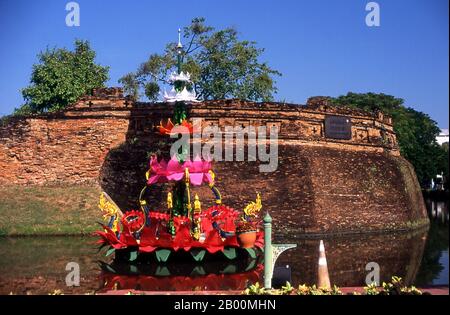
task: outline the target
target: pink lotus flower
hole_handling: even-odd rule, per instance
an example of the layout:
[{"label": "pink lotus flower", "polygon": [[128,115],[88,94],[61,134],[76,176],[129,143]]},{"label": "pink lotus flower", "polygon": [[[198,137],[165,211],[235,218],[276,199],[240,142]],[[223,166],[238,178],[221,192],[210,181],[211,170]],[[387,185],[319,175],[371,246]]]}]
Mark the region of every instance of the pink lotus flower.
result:
[{"label": "pink lotus flower", "polygon": [[168,163],[164,159],[159,162],[156,157],[152,157],[150,161],[150,176],[148,180],[149,185],[157,183],[161,183],[169,181],[179,181],[183,179],[185,175],[185,169],[189,169],[190,183],[197,186],[202,184],[203,182],[210,183],[213,181],[210,173],[211,167],[211,161],[202,161],[198,156],[192,161],[188,160],[181,164],[174,155]]}]

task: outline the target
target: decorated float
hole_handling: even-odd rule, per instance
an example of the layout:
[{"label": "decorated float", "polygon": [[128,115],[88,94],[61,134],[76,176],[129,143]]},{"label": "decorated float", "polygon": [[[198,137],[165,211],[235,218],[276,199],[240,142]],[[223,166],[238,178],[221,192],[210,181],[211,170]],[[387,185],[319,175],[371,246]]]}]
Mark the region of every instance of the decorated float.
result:
[{"label": "decorated float", "polygon": [[[114,260],[128,263],[157,261],[162,264],[170,259],[179,260],[186,256],[198,263],[212,256],[227,260],[236,260],[243,256],[253,260],[257,259],[263,247],[263,233],[260,229],[260,215],[262,204],[260,195],[256,193],[256,200],[249,203],[242,211],[238,211],[222,203],[222,196],[217,187],[217,178],[212,166],[212,161],[190,156],[181,151],[171,155],[168,161],[154,155],[150,157],[148,170],[146,174],[147,184],[142,190],[138,200],[139,209],[122,211],[105,192],[101,194],[99,208],[104,212],[104,218],[108,223],[102,225],[103,230],[97,232],[101,247],[108,247],[107,255],[114,253]],[[185,133],[193,134],[194,129],[187,116],[185,104],[198,102],[188,73],[181,72],[182,48],[180,39],[177,47],[178,59],[178,71],[172,74],[169,79],[173,90],[164,93],[164,98],[167,103],[174,103],[174,113],[172,118],[162,122],[156,129],[159,134],[166,135]],[[165,209],[155,209],[144,197],[157,185],[166,185],[168,189]],[[211,192],[210,204],[206,206],[200,199],[199,195],[191,193],[194,186],[208,185]]]}]

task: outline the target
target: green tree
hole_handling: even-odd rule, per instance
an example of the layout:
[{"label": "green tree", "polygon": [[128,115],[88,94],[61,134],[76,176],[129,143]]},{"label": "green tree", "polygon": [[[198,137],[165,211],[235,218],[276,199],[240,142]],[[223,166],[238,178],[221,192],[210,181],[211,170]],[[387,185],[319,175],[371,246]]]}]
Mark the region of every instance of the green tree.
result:
[{"label": "green tree", "polygon": [[440,130],[436,123],[426,114],[404,106],[404,100],[390,95],[371,93],[364,93],[360,94],[351,92],[346,95],[331,99],[333,103],[339,106],[348,106],[357,108],[372,112],[380,111],[392,117],[394,126],[401,154],[413,164],[420,183],[424,186],[428,185],[431,179],[442,172],[448,176],[448,155],[443,148],[436,143],[436,136],[439,134]]},{"label": "green tree", "polygon": [[88,41],[76,40],[74,51],[70,51],[64,48],[56,49],[47,49],[38,55],[39,62],[33,66],[30,85],[22,90],[22,94],[25,100],[25,104],[20,108],[15,110],[15,114],[19,114],[38,113],[56,111],[64,108],[68,105],[77,101],[81,96],[92,92],[93,88],[103,87],[108,78],[109,67],[104,67],[95,63],[96,52],[92,50]]},{"label": "green tree", "polygon": [[[265,62],[259,62],[263,49],[257,47],[254,41],[239,40],[237,31],[231,28],[215,31],[212,27],[205,25],[204,18],[195,18],[190,25],[184,28],[183,35],[187,42],[182,59],[182,71],[189,72],[194,83],[193,87],[200,100],[235,98],[251,100],[272,100],[276,90],[274,77],[282,75],[277,71],[272,69]],[[177,64],[176,43],[169,43],[163,54],[152,54],[146,62],[142,63],[136,72],[127,74],[119,80],[128,95],[138,98],[139,90],[143,90],[145,95],[151,100],[157,100],[161,86],[167,83],[166,79],[169,73],[175,70]]]}]

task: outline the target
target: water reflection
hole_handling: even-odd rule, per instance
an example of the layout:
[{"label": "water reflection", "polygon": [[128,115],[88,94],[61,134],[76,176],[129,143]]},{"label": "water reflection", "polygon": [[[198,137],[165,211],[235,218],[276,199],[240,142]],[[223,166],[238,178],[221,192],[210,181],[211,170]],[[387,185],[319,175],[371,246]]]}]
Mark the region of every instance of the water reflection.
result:
[{"label": "water reflection", "polygon": [[[0,241],[0,294],[7,294],[11,292],[19,294],[46,294],[60,288],[65,293],[85,293],[94,291],[101,292],[116,288],[154,290],[241,290],[250,282],[255,282],[262,279],[262,266],[259,261],[250,266],[248,262],[231,265],[213,264],[209,263],[202,266],[190,265],[186,266],[169,264],[161,266],[120,266],[105,258],[103,253],[96,253],[93,239],[72,237],[38,238],[5,238]],[[368,262],[377,262],[380,266],[381,281],[389,280],[393,275],[401,276],[407,284],[422,286],[434,284],[448,285],[448,265],[449,223],[448,201],[427,201],[431,223],[430,229],[406,233],[396,233],[380,235],[358,235],[346,237],[334,237],[324,238],[331,281],[340,286],[357,286],[364,285],[367,272],[365,268]],[[297,284],[303,283],[312,284],[316,283],[319,240],[275,237],[275,243],[295,243],[299,246],[286,252],[278,259],[277,266],[289,265],[292,272],[292,283]],[[77,288],[68,288],[65,284],[67,262],[76,262],[80,264],[81,278],[81,286]]]},{"label": "water reflection", "polygon": [[436,200],[427,199],[425,202],[427,207],[429,216],[433,223],[438,224],[442,224],[444,225],[449,223],[449,218],[448,201]]},{"label": "water reflection", "polygon": [[417,275],[415,283],[419,286],[431,284],[436,285],[449,285],[449,215],[448,200],[440,201],[426,200],[427,207],[431,223],[428,235],[428,239],[425,248],[420,270]]},{"label": "water reflection", "polygon": [[[403,277],[405,283],[409,285],[425,286],[434,285],[448,285],[449,281],[448,271],[449,261],[448,249],[449,245],[449,230],[448,225],[449,221],[448,200],[440,201],[426,200],[427,207],[430,220],[430,228],[419,230],[409,233],[395,233],[379,235],[362,235],[347,237],[338,237],[324,238],[328,263],[329,272],[331,281],[339,286],[365,286],[365,278],[369,271],[364,270],[368,262],[377,262],[380,267],[380,281],[389,281],[393,275]],[[319,240],[297,240],[298,247],[280,257],[278,263],[279,267],[284,264],[291,266],[293,283],[300,283],[315,284],[317,279],[317,264]],[[279,242],[292,242],[292,238],[284,238],[280,237]]]},{"label": "water reflection", "polygon": [[196,291],[243,290],[249,285],[260,281],[260,277],[263,269],[260,259],[251,259],[236,262],[226,261],[211,261],[206,264],[187,263],[157,264],[118,264],[114,263],[110,264],[100,263],[102,271],[101,275],[102,287],[98,292],[106,292],[110,290],[127,289],[143,290],[148,291]]},{"label": "water reflection", "polygon": [[[97,253],[93,238],[69,237],[22,237],[20,238],[4,238],[0,240],[0,294],[7,294],[11,292],[15,294],[48,294],[58,288],[66,293],[84,294],[99,288],[99,269],[96,261],[105,258],[103,254]],[[65,279],[68,272],[65,269],[68,262],[77,262],[80,266],[80,287],[68,288],[65,283]]]},{"label": "water reflection", "polygon": [[[407,284],[413,283],[421,262],[426,240],[427,231],[423,230],[412,233],[396,233],[380,235],[362,235],[347,237],[324,238],[330,279],[335,284],[342,287],[347,286],[360,286],[365,285],[365,279],[368,272],[365,268],[369,262],[376,262],[380,267],[380,281],[387,281],[394,275],[402,277]],[[319,240],[297,240],[298,247],[285,253],[279,259],[278,265],[287,264],[291,266],[292,274],[292,282],[297,284],[315,284],[317,280],[317,271]],[[286,241],[282,238],[280,242]]]}]

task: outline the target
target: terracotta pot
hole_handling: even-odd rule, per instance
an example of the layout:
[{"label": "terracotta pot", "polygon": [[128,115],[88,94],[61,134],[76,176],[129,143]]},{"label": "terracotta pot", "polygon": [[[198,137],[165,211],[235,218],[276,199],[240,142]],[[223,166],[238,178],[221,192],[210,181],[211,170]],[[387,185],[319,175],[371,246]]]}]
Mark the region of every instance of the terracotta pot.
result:
[{"label": "terracotta pot", "polygon": [[245,232],[241,232],[237,233],[238,242],[242,248],[253,248],[257,237],[257,235],[256,231],[247,231]]}]

